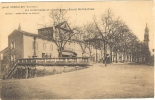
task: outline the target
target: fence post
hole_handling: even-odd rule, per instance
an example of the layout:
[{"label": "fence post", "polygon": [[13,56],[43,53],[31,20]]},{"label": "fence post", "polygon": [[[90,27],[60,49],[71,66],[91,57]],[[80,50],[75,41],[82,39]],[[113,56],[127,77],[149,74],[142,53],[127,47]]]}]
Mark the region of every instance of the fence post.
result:
[{"label": "fence post", "polygon": [[46,57],[44,61],[44,67],[46,64]]}]

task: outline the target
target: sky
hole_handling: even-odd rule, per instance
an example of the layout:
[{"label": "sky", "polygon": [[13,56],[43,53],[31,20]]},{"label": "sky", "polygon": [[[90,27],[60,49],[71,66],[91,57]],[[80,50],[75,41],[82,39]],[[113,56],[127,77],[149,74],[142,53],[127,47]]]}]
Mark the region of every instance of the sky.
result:
[{"label": "sky", "polygon": [[[95,14],[96,18],[100,19],[101,15],[104,14],[105,10],[109,9],[110,8],[113,12],[116,18],[118,17],[126,23],[132,31],[138,38],[141,42],[142,40],[143,42],[146,24],[146,22],[149,29],[149,37],[150,41],[149,46],[151,51],[153,49],[154,31],[154,3],[151,1],[115,1],[107,2],[109,1],[105,2],[35,2],[15,3],[1,3],[0,14],[1,14],[0,25],[1,25],[0,30],[0,50],[2,50],[8,46],[8,36],[13,30],[18,29],[19,24],[20,22],[21,28],[24,32],[25,31],[37,34],[37,29],[41,28],[43,26],[37,25],[44,23],[42,19],[45,18],[45,23],[49,23],[50,20],[48,16],[49,16],[49,11],[30,11],[31,8],[31,10],[42,9],[54,9],[59,8],[68,9],[72,9],[67,12],[66,16],[69,18],[68,23],[69,23],[73,26],[81,26],[85,24],[93,21],[93,17]],[[92,10],[83,10],[88,8],[90,9],[94,9]],[[18,13],[28,13],[26,14],[16,14]]]}]

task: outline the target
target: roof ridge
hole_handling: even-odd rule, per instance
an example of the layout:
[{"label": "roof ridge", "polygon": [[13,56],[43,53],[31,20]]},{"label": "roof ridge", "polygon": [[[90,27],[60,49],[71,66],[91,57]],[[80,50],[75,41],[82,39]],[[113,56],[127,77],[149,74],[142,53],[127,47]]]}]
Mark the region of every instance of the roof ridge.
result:
[{"label": "roof ridge", "polygon": [[6,50],[10,48],[7,47],[3,49],[0,51],[0,53],[1,53]]},{"label": "roof ridge", "polygon": [[[25,33],[34,34],[36,33],[33,33],[21,30],[20,32]],[[18,29],[17,31],[19,31]],[[38,35],[37,33],[36,35]]]}]

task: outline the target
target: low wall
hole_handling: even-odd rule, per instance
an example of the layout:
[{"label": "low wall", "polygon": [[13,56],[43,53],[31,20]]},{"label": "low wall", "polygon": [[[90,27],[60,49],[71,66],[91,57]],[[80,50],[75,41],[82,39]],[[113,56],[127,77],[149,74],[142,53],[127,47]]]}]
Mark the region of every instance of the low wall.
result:
[{"label": "low wall", "polygon": [[38,67],[30,66],[17,66],[16,71],[15,69],[13,76],[12,74],[12,78],[20,79],[31,78],[44,76],[48,75],[52,75],[57,74],[69,72],[82,69],[87,67],[75,66],[36,66]]},{"label": "low wall", "polygon": [[[26,78],[33,77],[37,76],[37,73],[40,77],[41,74],[38,73],[43,73],[42,75],[44,75],[48,73],[49,74],[56,74],[64,72],[66,72],[79,69],[92,65],[90,63],[89,57],[62,57],[60,58],[25,58],[17,59],[16,63],[15,63],[14,67],[12,67],[6,75],[3,75],[4,80],[5,79],[9,77],[12,78],[12,77],[17,78]],[[44,66],[44,70],[38,69],[39,67],[37,66]],[[52,71],[48,71],[50,68],[51,70]],[[47,72],[46,69],[47,69],[48,69]],[[48,67],[49,65],[49,69]]]},{"label": "low wall", "polygon": [[48,67],[47,65],[47,67],[41,66],[37,66],[37,75],[35,76],[39,76],[50,75],[57,74],[69,72],[82,69],[85,67],[75,66],[68,66],[70,67],[66,66],[52,66]]}]

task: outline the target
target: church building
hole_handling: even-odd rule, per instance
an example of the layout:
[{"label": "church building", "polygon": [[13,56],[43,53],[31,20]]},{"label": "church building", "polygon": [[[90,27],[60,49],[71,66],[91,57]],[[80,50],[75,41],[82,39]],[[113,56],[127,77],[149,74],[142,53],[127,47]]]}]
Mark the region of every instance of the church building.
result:
[{"label": "church building", "polygon": [[147,26],[147,22],[146,25],[144,37],[144,44],[149,50],[149,30]]}]

